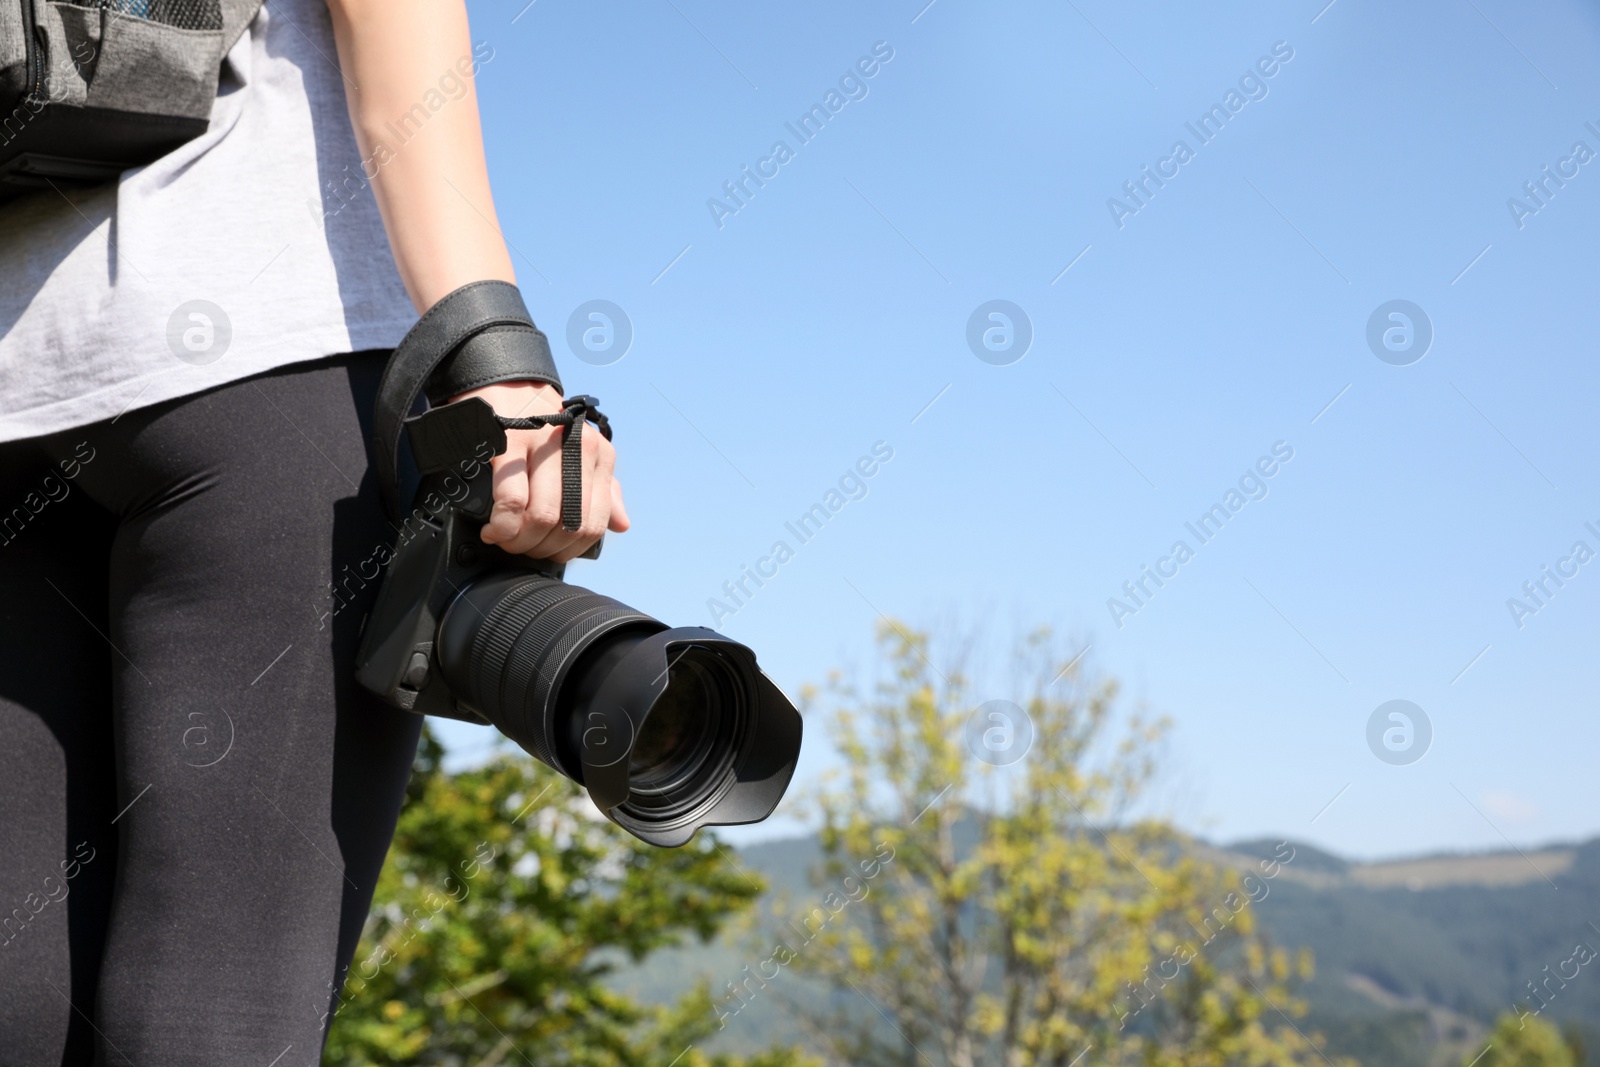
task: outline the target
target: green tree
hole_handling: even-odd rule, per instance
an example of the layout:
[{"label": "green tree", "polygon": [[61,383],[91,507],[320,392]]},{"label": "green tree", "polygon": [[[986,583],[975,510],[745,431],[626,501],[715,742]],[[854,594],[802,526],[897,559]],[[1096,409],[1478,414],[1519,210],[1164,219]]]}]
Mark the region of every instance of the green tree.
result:
[{"label": "green tree", "polygon": [[1485,1050],[1477,1052],[1476,1067],[1582,1067],[1581,1060],[1576,1057],[1568,1041],[1556,1026],[1527,1012],[1520,1014],[1508,1014],[1501,1017],[1490,1037]]},{"label": "green tree", "polygon": [[1090,682],[1045,630],[1021,641],[1007,676],[1015,707],[1025,710],[1034,740],[1023,758],[1004,766],[1027,731],[1021,715],[987,706],[969,729],[975,695],[959,664],[932,665],[929,636],[888,623],[879,628],[880,680],[866,691],[835,676],[827,688],[845,768],[816,790],[825,860],[819,881],[837,888],[820,908],[786,915],[787,952],[774,961],[825,980],[836,991],[825,1007],[804,1009],[817,1040],[842,1062],[864,1067],[908,1064],[1025,1067],[1122,1064],[1179,1067],[1327,1065],[1331,1062],[1293,1020],[1305,1011],[1290,986],[1310,974],[1310,957],[1271,946],[1257,924],[1256,906],[1294,855],[1292,845],[1247,870],[1205,859],[1205,851],[1167,825],[1128,814],[1149,785],[1165,723],[1128,719],[1125,732],[1114,731],[1115,685]]},{"label": "green tree", "polygon": [[697,1046],[719,1026],[704,982],[669,1007],[644,1007],[609,989],[605,980],[616,966],[694,937],[708,941],[726,921],[749,908],[760,890],[734,869],[707,831],[680,849],[658,849],[638,842],[594,811],[579,787],[529,757],[503,753],[483,767],[449,775],[441,769],[439,745],[425,733],[391,851],[376,893],[374,906],[335,1012],[325,1062],[345,1067],[397,1064],[442,1064],[489,1067],[504,1063],[598,1067],[798,1067],[814,1062],[780,1048],[746,1059],[707,1055]]}]

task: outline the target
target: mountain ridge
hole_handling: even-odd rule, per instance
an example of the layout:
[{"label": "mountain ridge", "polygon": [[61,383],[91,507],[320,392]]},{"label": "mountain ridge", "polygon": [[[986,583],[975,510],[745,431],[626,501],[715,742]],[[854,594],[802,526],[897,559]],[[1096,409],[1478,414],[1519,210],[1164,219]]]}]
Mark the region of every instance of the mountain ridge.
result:
[{"label": "mountain ridge", "polygon": [[[1300,991],[1311,1009],[1300,1025],[1328,1037],[1328,1052],[1353,1056],[1367,1067],[1448,1067],[1472,1058],[1498,1015],[1538,1005],[1545,1018],[1579,1030],[1589,1048],[1600,1051],[1600,969],[1587,967],[1543,1001],[1531,1000],[1531,991],[1582,942],[1600,949],[1600,841],[1600,837],[1525,848],[1444,851],[1367,862],[1353,861],[1294,839],[1252,837],[1218,845],[1195,838],[1192,846],[1206,858],[1241,869],[1269,856],[1285,839],[1295,850],[1293,859],[1282,864],[1269,895],[1254,905],[1263,929],[1276,944],[1313,950],[1316,974]],[[690,978],[705,977],[716,991],[749,962],[748,929],[728,932],[708,945],[683,946],[617,972],[618,985],[646,999],[664,1002]],[[827,892],[808,877],[823,855],[815,834],[746,845],[734,858],[741,867],[766,878],[773,897],[803,902],[808,894]],[[747,1007],[717,1039],[727,1051],[752,1051],[774,1041],[805,1042],[775,996]],[[825,997],[827,992],[798,978],[790,991],[799,999]]]}]

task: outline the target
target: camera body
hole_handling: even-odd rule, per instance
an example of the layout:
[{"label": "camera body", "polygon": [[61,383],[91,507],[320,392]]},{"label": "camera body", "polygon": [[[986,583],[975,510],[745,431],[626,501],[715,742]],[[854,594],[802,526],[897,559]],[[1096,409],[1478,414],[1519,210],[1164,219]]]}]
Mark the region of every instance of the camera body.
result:
[{"label": "camera body", "polygon": [[792,702],[762,673],[750,648],[703,627],[673,628],[616,600],[564,582],[565,565],[507,553],[479,537],[493,507],[491,458],[506,448],[504,433],[482,400],[467,400],[433,410],[406,423],[423,476],[403,521],[373,610],[365,621],[355,671],[358,682],[396,708],[493,726],[556,771],[583,785],[599,809],[633,835],[654,845],[675,846],[687,842],[700,826],[758,822],[774,810],[792,777],[801,743],[801,719]]},{"label": "camera body", "polygon": [[457,592],[485,574],[503,570],[522,571],[560,581],[564,577],[565,565],[511,554],[482,541],[478,532],[492,510],[492,485],[487,457],[462,460],[460,471],[434,472],[421,480],[411,510],[402,523],[376,604],[365,623],[356,676],[361,685],[398,709],[493,726],[484,713],[460,704],[434,658],[439,623]]}]

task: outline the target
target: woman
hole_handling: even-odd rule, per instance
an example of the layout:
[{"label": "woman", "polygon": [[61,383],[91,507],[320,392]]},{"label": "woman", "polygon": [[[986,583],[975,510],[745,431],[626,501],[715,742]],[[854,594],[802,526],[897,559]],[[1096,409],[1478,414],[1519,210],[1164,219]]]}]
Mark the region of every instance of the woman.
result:
[{"label": "woman", "polygon": [[[354,685],[351,667],[361,621],[377,586],[330,585],[394,538],[379,506],[370,450],[372,401],[387,354],[422,311],[469,282],[516,279],[490,196],[473,80],[494,49],[470,38],[463,0],[269,0],[225,59],[209,132],[151,165],[89,190],[53,189],[0,205],[0,1058],[0,1064],[315,1065],[394,827],[421,720],[387,707]],[[510,551],[566,561],[627,524],[608,442],[587,433],[584,521],[575,533],[561,528],[558,432],[509,431],[510,449],[494,461],[495,511],[482,537]],[[432,399],[481,395],[507,416],[559,411],[559,383],[465,372],[431,382]]]}]

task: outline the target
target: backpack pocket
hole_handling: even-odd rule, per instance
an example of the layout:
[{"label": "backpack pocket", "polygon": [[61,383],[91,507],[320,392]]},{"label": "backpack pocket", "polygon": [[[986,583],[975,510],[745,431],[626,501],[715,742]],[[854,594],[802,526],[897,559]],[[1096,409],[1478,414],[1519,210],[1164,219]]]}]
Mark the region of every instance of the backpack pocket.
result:
[{"label": "backpack pocket", "polygon": [[[0,200],[42,188],[94,184],[110,180],[128,168],[146,165],[207,130],[223,56],[245,23],[226,28],[221,0],[0,0],[0,31],[15,17],[22,41],[0,47]],[[257,4],[242,8],[252,17]]]}]

